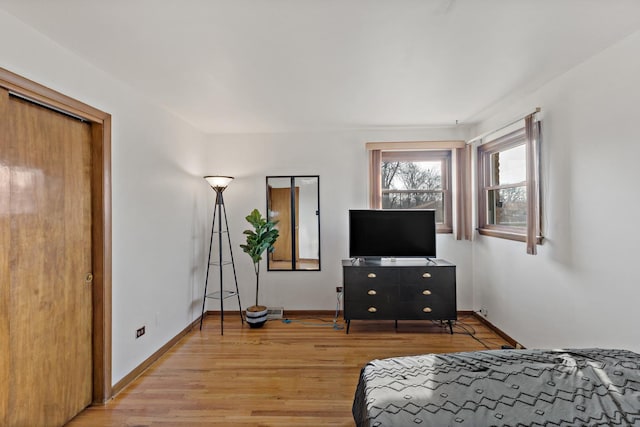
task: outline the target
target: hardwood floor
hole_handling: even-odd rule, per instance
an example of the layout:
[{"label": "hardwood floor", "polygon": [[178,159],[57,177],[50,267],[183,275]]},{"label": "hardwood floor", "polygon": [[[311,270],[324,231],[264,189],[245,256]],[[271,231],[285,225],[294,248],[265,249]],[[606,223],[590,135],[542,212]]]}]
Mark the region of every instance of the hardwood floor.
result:
[{"label": "hardwood floor", "polygon": [[[238,317],[226,316],[224,336],[220,336],[219,316],[207,316],[202,332],[196,327],[142,375],[106,405],[88,408],[67,425],[74,427],[85,426],[352,426],[351,406],[360,370],[370,359],[416,354],[480,350],[486,347],[467,333],[475,330],[475,337],[494,350],[507,343],[472,316],[460,316],[452,336],[447,327],[431,322],[400,321],[396,332],[393,321],[375,322],[352,321],[348,336],[343,329],[334,329],[332,318],[292,318],[290,323],[272,319],[261,329],[242,328]],[[336,326],[344,327],[341,318]]]}]

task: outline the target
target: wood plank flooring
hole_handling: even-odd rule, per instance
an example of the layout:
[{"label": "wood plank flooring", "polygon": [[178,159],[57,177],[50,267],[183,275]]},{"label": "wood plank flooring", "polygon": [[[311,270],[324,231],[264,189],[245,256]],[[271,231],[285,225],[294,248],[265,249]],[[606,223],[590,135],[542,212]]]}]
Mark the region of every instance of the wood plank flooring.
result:
[{"label": "wood plank flooring", "polygon": [[[246,325],[242,327],[237,316],[226,316],[224,336],[220,336],[219,316],[207,316],[202,332],[196,327],[141,376],[105,406],[89,407],[67,425],[74,427],[82,426],[353,426],[351,407],[360,369],[371,359],[415,354],[481,350],[486,348],[483,343],[494,350],[507,343],[472,316],[461,316],[450,336],[448,326],[433,322],[400,321],[396,332],[393,321],[374,322],[352,321],[349,335],[342,329],[334,329],[332,317],[313,318],[293,317],[290,323],[271,319],[262,329],[251,329]],[[335,326],[345,328],[341,318]],[[474,332],[475,339],[467,333]]]}]

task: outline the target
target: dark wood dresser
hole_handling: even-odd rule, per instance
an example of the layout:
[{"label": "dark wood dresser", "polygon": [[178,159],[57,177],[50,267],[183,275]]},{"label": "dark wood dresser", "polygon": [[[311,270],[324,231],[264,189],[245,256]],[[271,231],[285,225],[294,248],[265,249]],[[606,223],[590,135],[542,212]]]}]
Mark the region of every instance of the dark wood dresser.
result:
[{"label": "dark wood dresser", "polygon": [[446,320],[452,333],[452,321],[457,319],[456,292],[456,266],[444,260],[408,260],[398,259],[397,261],[383,260],[343,260],[344,318],[347,324],[346,332],[349,333],[351,320],[395,320],[397,325],[397,320]]}]

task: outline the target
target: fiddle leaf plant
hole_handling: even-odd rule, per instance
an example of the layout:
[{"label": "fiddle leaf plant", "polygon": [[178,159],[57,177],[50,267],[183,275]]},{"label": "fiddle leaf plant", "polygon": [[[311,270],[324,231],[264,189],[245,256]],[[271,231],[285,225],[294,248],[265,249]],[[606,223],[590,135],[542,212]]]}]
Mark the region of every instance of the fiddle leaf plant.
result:
[{"label": "fiddle leaf plant", "polygon": [[258,306],[259,277],[260,265],[264,252],[274,252],[274,244],[279,235],[279,231],[275,227],[278,221],[270,221],[263,217],[257,208],[244,218],[253,226],[253,229],[248,229],[243,232],[246,236],[246,244],[239,245],[251,258],[253,262],[256,279],[256,300],[255,305]]}]

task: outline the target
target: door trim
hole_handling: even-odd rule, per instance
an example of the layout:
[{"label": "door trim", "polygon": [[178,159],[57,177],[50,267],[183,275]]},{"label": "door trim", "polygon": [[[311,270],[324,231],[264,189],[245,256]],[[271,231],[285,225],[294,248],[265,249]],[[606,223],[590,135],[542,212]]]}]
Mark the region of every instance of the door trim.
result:
[{"label": "door trim", "polygon": [[42,104],[70,113],[91,123],[91,163],[92,251],[93,272],[92,313],[92,389],[92,403],[103,404],[112,397],[112,291],[112,225],[111,202],[111,115],[16,74],[0,67],[0,86],[14,93]]}]

